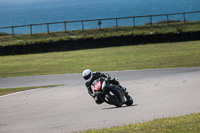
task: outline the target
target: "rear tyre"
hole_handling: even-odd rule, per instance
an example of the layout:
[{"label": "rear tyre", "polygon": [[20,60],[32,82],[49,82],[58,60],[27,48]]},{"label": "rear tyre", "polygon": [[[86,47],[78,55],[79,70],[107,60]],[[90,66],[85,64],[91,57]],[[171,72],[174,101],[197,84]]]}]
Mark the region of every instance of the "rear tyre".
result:
[{"label": "rear tyre", "polygon": [[133,103],[133,99],[131,98],[132,97],[127,94],[129,93],[125,94],[125,96],[127,100],[125,103],[127,106],[131,106]]}]

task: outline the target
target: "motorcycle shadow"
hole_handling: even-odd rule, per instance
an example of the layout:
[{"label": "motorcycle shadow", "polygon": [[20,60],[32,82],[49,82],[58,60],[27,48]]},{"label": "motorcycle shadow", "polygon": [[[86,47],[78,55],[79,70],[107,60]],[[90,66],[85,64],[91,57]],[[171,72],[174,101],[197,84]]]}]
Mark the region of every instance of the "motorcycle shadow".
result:
[{"label": "motorcycle shadow", "polygon": [[128,106],[116,107],[103,108],[102,109],[102,110],[113,109],[118,109],[131,107],[138,106],[137,104],[132,104],[134,105]]}]

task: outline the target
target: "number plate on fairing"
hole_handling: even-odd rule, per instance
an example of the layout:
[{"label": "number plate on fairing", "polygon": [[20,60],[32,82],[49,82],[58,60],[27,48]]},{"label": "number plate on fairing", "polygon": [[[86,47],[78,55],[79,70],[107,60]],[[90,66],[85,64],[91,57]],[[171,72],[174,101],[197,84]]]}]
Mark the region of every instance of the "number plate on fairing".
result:
[{"label": "number plate on fairing", "polygon": [[94,90],[95,91],[99,91],[100,90],[102,85],[102,81],[99,80],[101,79],[97,79],[93,82]]}]

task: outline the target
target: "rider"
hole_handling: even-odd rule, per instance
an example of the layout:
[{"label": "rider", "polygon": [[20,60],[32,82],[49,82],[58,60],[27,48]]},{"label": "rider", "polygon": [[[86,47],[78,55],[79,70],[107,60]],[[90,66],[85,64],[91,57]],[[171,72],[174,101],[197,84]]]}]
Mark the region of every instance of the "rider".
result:
[{"label": "rider", "polygon": [[93,93],[91,86],[94,80],[95,80],[102,77],[109,79],[109,82],[113,84],[117,85],[121,88],[124,89],[126,88],[123,88],[115,78],[110,79],[112,78],[107,74],[106,74],[99,72],[93,72],[89,69],[87,69],[83,71],[82,75],[83,77],[86,81],[86,82],[85,84],[88,90],[88,93],[94,98],[96,103],[98,104],[102,104],[103,102],[98,96],[97,94]]}]

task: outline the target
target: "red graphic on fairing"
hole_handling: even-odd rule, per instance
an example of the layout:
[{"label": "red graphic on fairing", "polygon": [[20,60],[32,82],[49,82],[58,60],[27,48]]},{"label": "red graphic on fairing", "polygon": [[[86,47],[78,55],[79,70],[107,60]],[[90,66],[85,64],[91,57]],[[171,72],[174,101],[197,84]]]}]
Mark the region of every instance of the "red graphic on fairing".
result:
[{"label": "red graphic on fairing", "polygon": [[98,91],[101,87],[101,83],[102,84],[100,80],[99,82],[97,82],[94,86],[94,91]]}]

